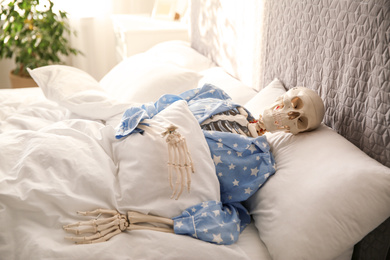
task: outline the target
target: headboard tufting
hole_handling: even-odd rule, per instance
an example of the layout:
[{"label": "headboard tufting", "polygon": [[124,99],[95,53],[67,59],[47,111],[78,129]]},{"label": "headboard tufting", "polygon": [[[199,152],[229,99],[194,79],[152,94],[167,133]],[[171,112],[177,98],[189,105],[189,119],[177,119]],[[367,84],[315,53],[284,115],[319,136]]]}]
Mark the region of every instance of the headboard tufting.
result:
[{"label": "headboard tufting", "polygon": [[[373,158],[390,168],[390,2],[386,0],[330,0],[318,1],[289,0],[237,1],[192,0],[192,21],[200,24],[199,28],[192,26],[191,38],[193,48],[208,56],[234,76],[256,89],[260,89],[277,77],[289,88],[300,85],[316,90],[325,102],[326,112],[324,123],[331,127]],[[201,5],[210,5],[211,8],[196,9]]]},{"label": "headboard tufting", "polygon": [[349,140],[369,155],[389,167],[390,161],[390,41],[390,2],[386,0],[343,1],[335,0],[316,1],[285,0],[281,1],[267,1],[268,29],[265,62],[267,68],[264,72],[265,83],[276,77],[282,80],[288,88],[301,85],[317,90],[325,102],[326,112],[324,122]]}]

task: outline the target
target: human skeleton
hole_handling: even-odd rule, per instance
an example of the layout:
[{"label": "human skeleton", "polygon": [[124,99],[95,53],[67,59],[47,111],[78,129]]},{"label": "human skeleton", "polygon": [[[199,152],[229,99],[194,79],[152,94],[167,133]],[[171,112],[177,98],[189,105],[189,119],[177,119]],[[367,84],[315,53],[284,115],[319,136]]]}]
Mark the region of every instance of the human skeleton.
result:
[{"label": "human skeleton", "polygon": [[[235,133],[246,136],[255,137],[262,135],[267,131],[271,132],[284,131],[295,135],[301,132],[315,130],[320,124],[324,115],[324,106],[320,97],[312,90],[302,87],[296,87],[291,89],[285,94],[281,96],[270,106],[265,109],[262,116],[257,120],[248,122],[248,114],[244,108],[240,107],[212,116],[201,124],[202,130],[211,130]],[[104,242],[123,231],[145,229],[173,233],[173,226],[174,222],[172,219],[142,214],[137,212],[130,211],[125,215],[121,214],[115,210],[97,209],[98,210],[77,213],[84,216],[97,216],[94,219],[64,226],[64,230],[70,233],[83,236],[76,237],[75,236],[65,238],[79,244]],[[195,171],[190,153],[187,146],[185,138],[178,132],[176,126],[170,125],[162,135],[166,140],[168,147],[168,175],[170,186],[172,190],[171,198],[178,199],[182,193],[186,185],[189,193],[191,182],[191,174]],[[148,223],[156,223],[168,225],[166,227],[156,227],[148,225]],[[175,171],[176,181],[174,186],[172,180],[173,173]],[[102,215],[109,215],[109,217],[98,219]],[[86,236],[82,235],[86,233],[91,233],[94,235]]]}]

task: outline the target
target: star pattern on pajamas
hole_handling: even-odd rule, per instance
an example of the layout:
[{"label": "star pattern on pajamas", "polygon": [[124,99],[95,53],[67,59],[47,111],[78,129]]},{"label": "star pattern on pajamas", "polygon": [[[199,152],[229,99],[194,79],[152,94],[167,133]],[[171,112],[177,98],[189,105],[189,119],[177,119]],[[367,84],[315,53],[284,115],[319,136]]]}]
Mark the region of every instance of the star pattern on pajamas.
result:
[{"label": "star pattern on pajamas", "polygon": [[221,188],[221,201],[224,203],[241,202],[246,200],[266,182],[268,178],[275,173],[274,162],[274,158],[270,152],[270,148],[265,136],[253,138],[230,133],[214,131],[204,131],[205,137],[211,152],[216,169],[217,175]]},{"label": "star pattern on pajamas", "polygon": [[[224,205],[220,202],[214,201],[206,201],[208,202],[203,202],[186,209],[181,215],[174,218],[174,230],[175,234],[182,234],[191,236],[211,243],[228,245],[234,243],[238,238],[240,233],[250,222],[250,217],[246,209],[240,203]],[[241,216],[245,216],[242,219]]]}]

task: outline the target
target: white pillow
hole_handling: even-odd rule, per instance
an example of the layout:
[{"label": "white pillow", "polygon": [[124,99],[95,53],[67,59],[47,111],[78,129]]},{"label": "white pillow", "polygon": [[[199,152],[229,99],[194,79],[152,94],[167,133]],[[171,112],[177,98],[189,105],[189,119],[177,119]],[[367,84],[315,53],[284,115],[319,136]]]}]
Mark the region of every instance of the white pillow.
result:
[{"label": "white pillow", "polygon": [[156,45],[147,51],[147,53],[156,57],[161,61],[169,62],[174,64],[182,68],[184,68],[198,72],[215,66],[214,62],[205,56],[201,54],[191,47],[189,42],[181,41],[165,41],[167,42],[160,43]]},{"label": "white pillow", "polygon": [[172,63],[160,61],[147,53],[142,53],[131,57],[123,61],[113,68],[100,82],[101,86],[109,93],[119,100],[126,102],[137,102],[142,103],[155,101],[164,94],[179,94],[190,89],[196,88],[201,75],[194,71],[179,67]]},{"label": "white pillow", "polygon": [[263,114],[264,108],[274,103],[277,98],[278,97],[286,93],[286,91],[284,87],[282,82],[277,79],[275,79],[258,93],[258,94],[245,104],[245,108],[249,110],[254,116],[257,119],[258,115]]},{"label": "white pillow", "polygon": [[77,68],[63,65],[50,65],[48,66],[40,67],[33,70],[28,69],[29,73],[38,85],[41,88],[47,99],[57,102],[60,105],[79,115],[90,119],[105,120],[119,113],[123,113],[130,104],[128,103],[121,103],[109,96],[94,78],[87,73]]},{"label": "white pillow", "polygon": [[219,67],[215,67],[206,70],[202,72],[203,78],[200,80],[198,85],[201,87],[206,83],[209,83],[222,89],[231,97],[233,101],[243,106],[249,100],[254,97],[255,97],[258,92],[244,84],[226,72],[223,68]]},{"label": "white pillow", "polygon": [[247,205],[254,219],[261,238],[266,245],[273,259],[277,260],[292,259],[333,259],[350,249],[368,233],[390,216],[390,169],[372,159],[330,128],[323,125],[315,131],[299,134],[295,136],[283,133],[266,135],[276,161],[277,171],[261,190],[248,200]]},{"label": "white pillow", "polygon": [[[206,141],[197,121],[190,111],[185,101],[176,101],[150,120],[151,128],[147,127],[143,134],[135,133],[113,144],[114,157],[119,169],[118,176],[118,183],[121,193],[118,202],[119,211],[124,212],[131,210],[171,218],[179,215],[185,209],[198,203],[210,200],[220,200],[220,189],[213,162]],[[178,200],[170,199],[172,192],[168,179],[168,149],[165,139],[161,135],[171,123],[176,125],[180,134],[185,138],[194,163],[195,173],[191,175],[192,180],[190,193],[185,189]]]},{"label": "white pillow", "polygon": [[153,64],[153,60],[151,56],[145,53],[140,53],[127,58],[122,61],[111,69],[99,82],[100,86],[108,92],[112,92],[114,89],[126,84],[130,77],[127,76],[134,74],[134,70],[139,69],[138,67],[144,68],[148,66],[149,64]]}]

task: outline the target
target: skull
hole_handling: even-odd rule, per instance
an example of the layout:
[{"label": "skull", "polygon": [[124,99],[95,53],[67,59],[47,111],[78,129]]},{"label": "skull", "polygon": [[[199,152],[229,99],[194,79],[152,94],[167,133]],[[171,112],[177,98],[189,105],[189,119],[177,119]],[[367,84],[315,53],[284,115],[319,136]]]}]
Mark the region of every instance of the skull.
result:
[{"label": "skull", "polygon": [[293,134],[297,134],[301,132],[313,130],[319,126],[323,118],[325,111],[323,101],[315,91],[302,87],[296,87],[291,89],[281,96],[269,107],[264,110],[262,118],[266,130],[271,132],[282,131],[289,132]]}]

